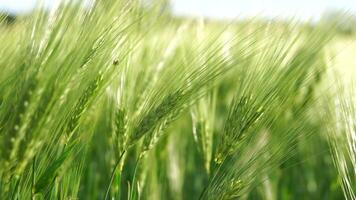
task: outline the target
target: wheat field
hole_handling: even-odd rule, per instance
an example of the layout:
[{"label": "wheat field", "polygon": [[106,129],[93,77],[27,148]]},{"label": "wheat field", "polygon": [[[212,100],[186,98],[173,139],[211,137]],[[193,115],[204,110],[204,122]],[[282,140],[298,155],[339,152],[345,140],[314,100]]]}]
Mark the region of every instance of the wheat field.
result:
[{"label": "wheat field", "polygon": [[20,16],[13,22],[8,22],[6,15],[0,19],[0,199],[75,199],[182,200],[283,199],[356,199],[356,103],[354,82],[356,75],[356,36],[339,34],[336,23],[309,24],[296,21],[268,21],[256,18],[237,21],[216,21],[207,19],[174,17],[165,8],[165,1],[155,1],[151,4],[143,4],[138,0],[121,0],[117,1],[94,1],[89,5],[80,1],[64,1],[49,11],[40,6],[28,15]]}]

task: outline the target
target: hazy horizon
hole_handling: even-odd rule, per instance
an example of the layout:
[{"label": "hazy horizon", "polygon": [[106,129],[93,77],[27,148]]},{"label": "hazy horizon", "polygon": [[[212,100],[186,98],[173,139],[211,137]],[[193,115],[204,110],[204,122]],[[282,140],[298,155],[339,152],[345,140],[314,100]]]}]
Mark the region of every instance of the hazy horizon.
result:
[{"label": "hazy horizon", "polygon": [[[244,17],[260,16],[268,18],[292,18],[302,20],[319,20],[322,15],[326,12],[334,10],[342,10],[346,12],[356,13],[356,3],[353,3],[349,0],[316,0],[312,1],[302,0],[283,1],[279,0],[264,0],[266,1],[254,0],[247,1],[239,0],[218,0],[220,1],[212,0],[170,0],[173,15],[184,16],[193,16],[223,19],[246,18]],[[0,0],[0,10],[14,14],[30,12],[35,6],[37,0]],[[44,0],[50,8],[56,0]]]}]

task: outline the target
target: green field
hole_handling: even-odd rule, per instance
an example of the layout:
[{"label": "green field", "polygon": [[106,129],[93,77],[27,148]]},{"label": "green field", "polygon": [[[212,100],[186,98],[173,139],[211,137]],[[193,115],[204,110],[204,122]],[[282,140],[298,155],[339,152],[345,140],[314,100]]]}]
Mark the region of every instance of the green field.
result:
[{"label": "green field", "polygon": [[77,4],[63,4],[50,11],[39,9],[26,16],[20,16],[12,23],[4,16],[0,20],[0,199],[76,199],[181,200],[198,199],[207,200],[258,199],[272,200],[309,199],[356,199],[356,99],[353,80],[356,76],[356,36],[340,34],[335,23],[306,24],[294,21],[268,21],[258,18],[229,22],[171,16],[160,1],[142,6],[141,1],[123,1],[97,1],[88,7]]}]

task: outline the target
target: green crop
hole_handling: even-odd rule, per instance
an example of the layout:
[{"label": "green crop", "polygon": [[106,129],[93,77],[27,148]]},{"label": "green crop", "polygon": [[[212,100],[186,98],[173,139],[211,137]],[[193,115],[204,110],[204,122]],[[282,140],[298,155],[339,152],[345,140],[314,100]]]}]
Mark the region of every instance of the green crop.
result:
[{"label": "green crop", "polygon": [[355,137],[355,105],[354,92],[343,92],[343,82],[337,90],[332,89],[334,73],[330,54],[333,42],[338,39],[334,24],[307,24],[294,21],[284,22],[269,22],[257,19],[228,22],[170,16],[165,1],[144,2],[133,0],[93,1],[89,3],[63,1],[49,11],[40,6],[27,16],[19,16],[13,24],[7,24],[4,17],[0,19],[0,155],[0,199],[222,199],[355,199]]}]

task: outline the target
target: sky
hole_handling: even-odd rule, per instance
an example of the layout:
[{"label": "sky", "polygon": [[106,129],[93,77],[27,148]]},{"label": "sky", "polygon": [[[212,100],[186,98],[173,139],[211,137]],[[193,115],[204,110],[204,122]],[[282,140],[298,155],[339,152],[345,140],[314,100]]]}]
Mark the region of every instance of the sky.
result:
[{"label": "sky", "polygon": [[[0,0],[0,10],[5,11],[12,13],[20,13],[32,11],[30,10],[33,9],[36,4],[37,1],[35,0]],[[44,0],[48,3],[52,3],[55,1],[53,0]]]},{"label": "sky", "polygon": [[173,0],[173,13],[180,15],[195,15],[217,18],[224,18],[249,17],[258,15],[270,18],[282,17],[285,18],[297,18],[301,20],[318,20],[324,12],[332,10],[344,10],[352,13],[356,13],[356,0]]},{"label": "sky", "polygon": [[[296,18],[302,20],[318,20],[325,11],[334,10],[343,10],[356,13],[356,0],[171,0],[173,14],[185,16],[201,16],[213,18],[225,18],[230,19],[248,17],[259,15],[270,18]],[[34,6],[37,0],[0,0],[0,9],[14,13],[29,12]],[[45,0],[50,5],[56,0]]]}]

